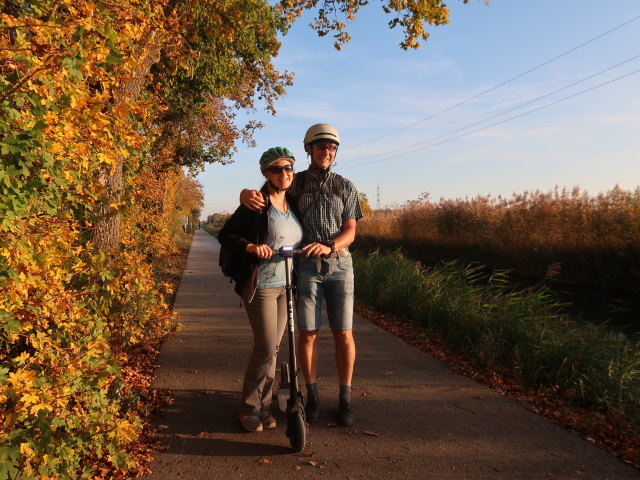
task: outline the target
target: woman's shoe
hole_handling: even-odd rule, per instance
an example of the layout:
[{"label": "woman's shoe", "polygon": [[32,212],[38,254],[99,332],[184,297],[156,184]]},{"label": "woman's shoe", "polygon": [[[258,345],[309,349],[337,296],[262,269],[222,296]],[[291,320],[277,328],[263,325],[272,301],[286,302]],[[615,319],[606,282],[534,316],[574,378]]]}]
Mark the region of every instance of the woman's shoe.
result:
[{"label": "woman's shoe", "polygon": [[261,422],[264,429],[275,429],[277,425],[277,423],[275,419],[270,411],[263,411],[260,415]]},{"label": "woman's shoe", "polygon": [[263,428],[262,422],[258,416],[251,415],[247,415],[239,414],[239,418],[243,426],[247,431],[252,432],[262,432]]}]

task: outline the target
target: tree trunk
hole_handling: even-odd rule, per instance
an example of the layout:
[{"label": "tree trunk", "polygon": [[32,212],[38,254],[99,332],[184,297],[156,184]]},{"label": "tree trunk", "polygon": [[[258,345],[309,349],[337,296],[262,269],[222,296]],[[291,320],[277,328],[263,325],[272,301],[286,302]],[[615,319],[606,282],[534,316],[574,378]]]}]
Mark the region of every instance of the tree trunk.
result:
[{"label": "tree trunk", "polygon": [[[105,169],[99,176],[99,180],[105,187],[105,196],[102,203],[95,214],[94,221],[94,227],[91,240],[96,247],[101,250],[110,250],[118,246],[120,239],[120,214],[118,206],[122,198],[123,186],[123,165],[124,157],[118,156],[116,164],[114,168]],[[156,38],[157,34],[151,33],[145,42],[148,46],[137,68],[130,72],[130,77],[116,92],[114,96],[114,108],[118,108],[123,103],[129,104],[137,100],[144,86],[152,65],[160,60],[161,47]]]},{"label": "tree trunk", "polygon": [[99,182],[105,186],[105,196],[103,199],[103,204],[99,206],[95,215],[94,228],[92,232],[92,241],[98,250],[106,250],[115,248],[118,244],[120,239],[120,215],[117,206],[111,206],[120,202],[123,189],[122,158],[118,158],[118,162],[113,172],[109,172],[103,171],[99,177]]}]

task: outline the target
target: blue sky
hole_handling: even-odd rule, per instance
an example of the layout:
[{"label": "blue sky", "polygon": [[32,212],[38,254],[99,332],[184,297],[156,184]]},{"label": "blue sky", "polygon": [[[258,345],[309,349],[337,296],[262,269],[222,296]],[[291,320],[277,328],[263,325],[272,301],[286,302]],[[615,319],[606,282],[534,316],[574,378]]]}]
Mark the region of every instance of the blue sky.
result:
[{"label": "blue sky", "polygon": [[616,184],[629,191],[640,185],[640,71],[640,17],[639,0],[534,0],[491,0],[488,7],[482,0],[471,0],[468,5],[454,0],[448,3],[451,12],[449,25],[429,28],[430,38],[418,51],[404,51],[398,46],[403,33],[386,28],[388,19],[377,2],[363,9],[349,28],[353,40],[341,51],[334,50],[331,37],[318,38],[302,18],[282,40],[282,49],[274,62],[279,69],[295,73],[294,84],[276,106],[276,117],[261,111],[238,115],[239,121],[256,117],[266,126],[255,134],[256,148],[240,145],[231,165],[210,164],[198,178],[206,195],[202,218],[215,212],[232,212],[237,206],[240,188],[258,188],[263,182],[257,165],[261,152],[273,146],[286,146],[296,155],[298,171],[308,166],[301,141],[308,126],[321,122],[331,123],[340,131],[342,142],[334,171],[352,180],[360,192],[366,193],[371,206],[376,209],[380,192],[380,207],[396,207],[429,193],[432,200],[541,191],[579,186],[593,195],[612,189]]}]

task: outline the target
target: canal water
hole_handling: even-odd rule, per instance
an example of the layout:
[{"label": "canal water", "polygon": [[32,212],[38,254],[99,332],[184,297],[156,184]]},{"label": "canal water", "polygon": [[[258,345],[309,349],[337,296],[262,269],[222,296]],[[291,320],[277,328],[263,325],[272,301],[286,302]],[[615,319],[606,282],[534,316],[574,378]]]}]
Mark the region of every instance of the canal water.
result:
[{"label": "canal water", "polygon": [[557,293],[561,302],[568,304],[565,308],[568,315],[577,320],[597,324],[605,323],[612,328],[623,332],[631,336],[636,336],[640,338],[640,296],[627,292],[619,292],[558,283],[551,285],[552,290]]}]

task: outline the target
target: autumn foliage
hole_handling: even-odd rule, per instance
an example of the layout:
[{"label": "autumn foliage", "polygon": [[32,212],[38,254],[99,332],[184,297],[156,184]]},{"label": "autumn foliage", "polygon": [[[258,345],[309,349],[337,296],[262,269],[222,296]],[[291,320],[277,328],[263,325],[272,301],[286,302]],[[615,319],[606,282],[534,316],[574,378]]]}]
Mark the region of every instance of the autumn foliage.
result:
[{"label": "autumn foliage", "polygon": [[[167,287],[155,279],[151,259],[175,251],[175,223],[201,206],[202,194],[198,187],[162,149],[155,148],[161,125],[153,122],[166,107],[156,94],[146,92],[134,97],[131,82],[150,83],[149,73],[139,69],[153,49],[148,45],[169,44],[179,39],[175,16],[165,17],[162,3],[55,2],[6,3],[1,13],[0,144],[3,159],[0,174],[0,478],[99,478],[98,466],[116,476],[138,468],[126,448],[140,433],[144,407],[123,380],[122,368],[132,347],[155,341],[174,329],[174,315],[164,300]],[[98,211],[119,218],[116,249],[98,249],[91,241],[95,225],[102,220]],[[109,194],[106,178],[121,169],[121,191],[117,199]]]}]

